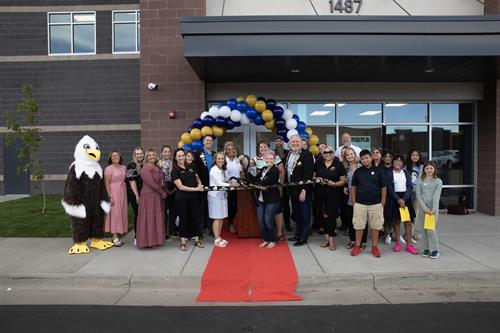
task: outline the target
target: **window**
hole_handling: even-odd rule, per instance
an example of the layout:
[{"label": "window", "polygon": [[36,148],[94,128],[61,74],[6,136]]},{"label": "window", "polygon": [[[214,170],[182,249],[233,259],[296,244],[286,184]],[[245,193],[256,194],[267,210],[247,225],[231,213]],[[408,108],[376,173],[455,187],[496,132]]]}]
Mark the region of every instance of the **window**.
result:
[{"label": "window", "polygon": [[96,47],[95,36],[96,27],[95,26],[95,12],[59,12],[57,13],[48,13],[48,47],[49,55],[93,54],[95,54]]},{"label": "window", "polygon": [[428,105],[426,104],[395,103],[388,103],[384,105],[384,115],[386,123],[424,123],[428,122]]},{"label": "window", "polygon": [[373,104],[343,103],[337,103],[338,122],[342,124],[352,124],[369,123],[380,124],[382,120],[382,104]]},{"label": "window", "polygon": [[113,53],[138,53],[140,50],[140,11],[113,11]]}]

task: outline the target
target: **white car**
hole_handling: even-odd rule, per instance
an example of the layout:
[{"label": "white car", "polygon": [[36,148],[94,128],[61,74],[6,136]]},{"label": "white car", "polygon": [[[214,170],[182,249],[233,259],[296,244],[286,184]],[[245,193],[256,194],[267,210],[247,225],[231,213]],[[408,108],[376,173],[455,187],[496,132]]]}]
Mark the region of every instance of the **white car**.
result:
[{"label": "white car", "polygon": [[458,150],[445,150],[441,151],[433,151],[432,154],[432,160],[436,162],[438,166],[442,166],[446,165],[450,170],[455,164],[459,163],[460,159],[460,151]]}]

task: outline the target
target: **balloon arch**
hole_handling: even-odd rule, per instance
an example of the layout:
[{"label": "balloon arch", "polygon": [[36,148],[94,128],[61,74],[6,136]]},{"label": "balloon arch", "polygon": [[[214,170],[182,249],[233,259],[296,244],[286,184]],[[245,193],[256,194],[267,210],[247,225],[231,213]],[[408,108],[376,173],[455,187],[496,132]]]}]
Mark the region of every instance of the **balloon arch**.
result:
[{"label": "balloon arch", "polygon": [[230,130],[236,127],[249,125],[253,122],[256,125],[263,125],[282,137],[286,143],[291,136],[297,134],[308,142],[310,152],[315,156],[319,154],[319,149],[317,145],[320,142],[318,136],[313,133],[312,129],[307,127],[292,110],[283,108],[285,107],[278,103],[273,99],[267,99],[263,97],[257,97],[249,94],[246,98],[242,97],[228,99],[225,103],[210,107],[210,109],[201,113],[200,118],[193,120],[192,125],[181,136],[178,147],[186,150],[199,151],[203,148],[202,137],[209,135],[213,136],[217,138],[222,136],[226,130]]}]

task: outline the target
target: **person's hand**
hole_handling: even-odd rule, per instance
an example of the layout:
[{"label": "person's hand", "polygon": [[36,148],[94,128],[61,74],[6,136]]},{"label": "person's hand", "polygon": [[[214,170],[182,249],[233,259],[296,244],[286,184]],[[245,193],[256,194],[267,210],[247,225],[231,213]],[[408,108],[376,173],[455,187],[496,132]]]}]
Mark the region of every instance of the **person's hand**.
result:
[{"label": "person's hand", "polygon": [[204,190],[204,187],[202,183],[199,183],[197,187],[197,190],[201,192],[205,191]]},{"label": "person's hand", "polygon": [[161,194],[161,198],[164,199],[166,199],[167,195],[167,193],[163,192]]},{"label": "person's hand", "polygon": [[136,199],[137,204],[139,201],[139,195],[137,194],[135,195]]},{"label": "person's hand", "polygon": [[405,203],[403,199],[398,199],[397,203],[401,206],[400,207],[404,208],[405,207]]},{"label": "person's hand", "polygon": [[110,205],[113,206],[114,206],[115,203],[113,198],[111,196],[110,199]]},{"label": "person's hand", "polygon": [[334,182],[330,180],[328,180],[327,185],[331,187],[336,187],[335,182]]},{"label": "person's hand", "polygon": [[304,190],[302,190],[299,196],[299,201],[301,202],[305,202],[306,196],[306,191]]},{"label": "person's hand", "polygon": [[433,213],[433,211],[427,208],[423,210],[425,211],[424,212],[427,214],[428,214],[432,215]]},{"label": "person's hand", "polygon": [[344,187],[344,193],[345,195],[349,195],[349,191],[348,187]]}]

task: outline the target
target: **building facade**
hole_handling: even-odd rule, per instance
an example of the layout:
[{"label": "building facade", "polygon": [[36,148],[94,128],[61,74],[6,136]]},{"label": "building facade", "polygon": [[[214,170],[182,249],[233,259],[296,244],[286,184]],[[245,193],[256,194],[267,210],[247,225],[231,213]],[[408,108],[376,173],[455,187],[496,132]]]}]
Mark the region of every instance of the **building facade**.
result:
[{"label": "building facade", "polygon": [[[135,145],[157,148],[164,144],[176,145],[180,135],[202,111],[229,98],[252,94],[276,99],[298,114],[319,136],[321,141],[336,146],[342,133],[349,131],[357,145],[367,148],[381,147],[405,154],[410,148],[418,148],[426,159],[434,159],[440,166],[440,174],[445,184],[442,205],[465,202],[469,207],[488,214],[500,215],[500,82],[499,72],[500,1],[454,0],[438,1],[426,0],[298,1],[189,0],[35,1],[2,1],[0,10],[0,113],[12,110],[19,100],[21,84],[32,84],[40,107],[40,122],[44,135],[40,156],[47,166],[49,188],[56,193],[61,190],[75,144],[83,134],[93,135],[103,148],[104,160],[111,149],[119,149],[127,161]],[[241,152],[255,154],[256,142],[274,136],[265,129],[254,126],[243,126],[226,134],[218,144],[229,139],[236,142]],[[4,148],[0,158],[0,192],[26,191],[19,176],[12,172],[16,165],[14,149]],[[148,90],[148,83],[158,83],[158,90]],[[0,134],[6,132],[1,119]],[[168,116],[173,110],[176,115],[174,119]]]}]

